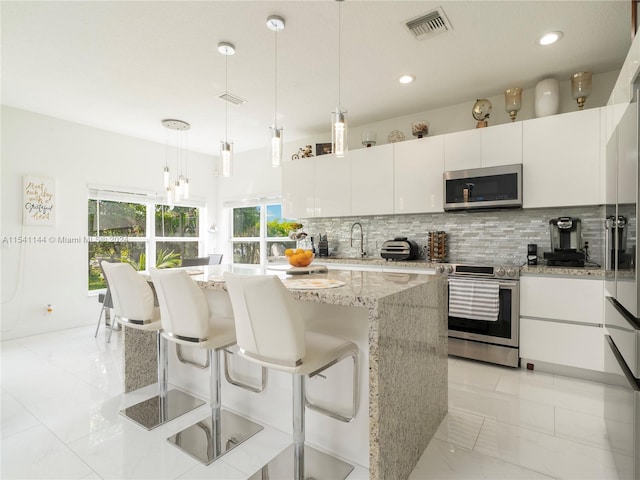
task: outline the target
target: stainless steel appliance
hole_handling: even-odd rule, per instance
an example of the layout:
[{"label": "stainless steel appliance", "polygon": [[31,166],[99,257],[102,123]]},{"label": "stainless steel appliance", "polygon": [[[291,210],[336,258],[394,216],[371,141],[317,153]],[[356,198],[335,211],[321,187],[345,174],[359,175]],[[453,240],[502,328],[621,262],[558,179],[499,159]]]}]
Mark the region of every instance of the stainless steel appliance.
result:
[{"label": "stainless steel appliance", "polygon": [[522,163],[510,165],[444,172],[443,176],[444,184],[444,211],[498,208],[522,208]]},{"label": "stainless steel appliance", "polygon": [[581,230],[581,220],[576,218],[566,217],[561,217],[549,220],[550,232],[551,252],[544,252],[544,258],[549,266],[583,267],[585,262],[586,257],[583,244]]},{"label": "stainless steel appliance", "polygon": [[327,235],[319,235],[318,252],[320,257],[328,257],[329,255],[329,248],[328,244]]},{"label": "stainless steel appliance", "polygon": [[605,226],[608,231],[606,236],[605,287],[605,325],[607,334],[605,348],[605,369],[616,382],[624,386],[624,395],[613,398],[605,395],[605,421],[612,450],[621,455],[614,455],[620,478],[640,478],[640,378],[640,321],[638,307],[639,290],[637,257],[638,251],[636,228],[638,209],[639,180],[638,175],[638,95],[636,91],[634,99],[625,109],[618,124],[608,142],[606,152],[605,183],[606,187]]},{"label": "stainless steel appliance", "polygon": [[381,257],[387,260],[412,260],[419,257],[419,246],[415,241],[409,240],[405,237],[397,237],[393,240],[389,240],[384,242],[381,248]]},{"label": "stainless steel appliance", "polygon": [[[450,302],[448,320],[449,354],[513,367],[519,367],[519,276],[520,270],[518,266],[492,266],[449,264],[436,265],[436,275],[447,275],[449,280],[449,294],[450,300],[453,285],[462,286],[462,292],[482,289],[483,284],[497,292],[497,314],[494,319],[487,319],[481,314],[459,315]],[[462,297],[462,302],[466,304],[466,299]],[[474,294],[470,293],[469,302]]]}]

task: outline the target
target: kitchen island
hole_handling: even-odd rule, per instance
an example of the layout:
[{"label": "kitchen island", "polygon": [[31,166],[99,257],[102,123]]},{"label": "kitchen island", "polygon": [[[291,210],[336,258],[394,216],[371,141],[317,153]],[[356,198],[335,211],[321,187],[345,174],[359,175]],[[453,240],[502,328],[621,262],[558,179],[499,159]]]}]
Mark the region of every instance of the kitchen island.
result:
[{"label": "kitchen island", "polygon": [[[331,270],[323,274],[303,275],[307,279],[329,279],[345,283],[338,288],[290,290],[295,298],[303,302],[309,327],[355,341],[360,349],[360,368],[361,402],[357,417],[348,425],[307,410],[307,442],[367,468],[371,479],[402,479],[407,478],[447,412],[447,287],[445,278],[427,275]],[[287,432],[291,432],[290,417],[291,377],[269,371],[269,387],[259,396],[224,383],[222,397],[224,406]],[[201,268],[202,274],[190,269],[194,279],[206,292],[210,306],[223,313],[229,313],[230,306],[222,277],[225,268],[241,273],[276,274],[284,280],[303,277],[287,275],[285,271],[218,265]],[[155,357],[153,342],[142,340],[140,332],[127,329],[125,335],[125,361],[131,368],[125,368],[125,381],[128,391],[155,382],[154,375],[143,374],[134,366],[142,364],[153,374],[156,368],[148,364]],[[326,378],[307,382],[310,396],[331,402],[351,393],[351,383],[348,362],[343,362],[326,371]],[[206,372],[183,365],[171,358],[168,382],[206,398],[208,378]]]}]

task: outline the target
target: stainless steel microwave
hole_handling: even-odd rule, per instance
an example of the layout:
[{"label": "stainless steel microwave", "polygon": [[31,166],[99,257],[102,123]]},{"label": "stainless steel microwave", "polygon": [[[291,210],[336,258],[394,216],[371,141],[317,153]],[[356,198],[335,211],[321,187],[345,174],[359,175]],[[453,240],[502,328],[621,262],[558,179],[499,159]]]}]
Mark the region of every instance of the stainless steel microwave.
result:
[{"label": "stainless steel microwave", "polygon": [[445,172],[443,176],[444,184],[444,210],[448,211],[495,208],[522,208],[522,164],[514,164],[501,166],[452,171]]}]

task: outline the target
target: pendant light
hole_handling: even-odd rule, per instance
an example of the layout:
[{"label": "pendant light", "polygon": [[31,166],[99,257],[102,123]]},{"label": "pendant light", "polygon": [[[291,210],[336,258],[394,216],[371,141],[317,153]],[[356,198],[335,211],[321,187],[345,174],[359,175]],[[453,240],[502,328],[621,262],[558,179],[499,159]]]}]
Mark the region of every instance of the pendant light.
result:
[{"label": "pendant light", "polygon": [[[163,171],[163,182],[167,198],[167,203],[170,205],[183,199],[189,199],[189,185],[188,172],[186,171],[187,163],[187,133],[190,128],[190,124],[181,120],[171,119],[165,119],[160,122],[167,129],[165,139],[165,165]],[[177,177],[173,183],[171,179],[169,163],[174,152]],[[183,166],[185,170],[183,173]]]},{"label": "pendant light", "polygon": [[[229,142],[227,136],[227,126],[228,118],[227,114],[228,106],[228,102],[225,102],[225,137],[223,141],[221,141],[221,147],[220,151],[222,167],[222,177],[230,177],[232,174],[233,148],[233,142]],[[235,49],[234,45],[228,42],[220,42],[218,45],[218,51],[225,56],[225,94],[228,94],[228,57],[235,53]]]},{"label": "pendant light", "polygon": [[270,157],[272,167],[280,167],[282,160],[282,150],[283,138],[282,134],[283,130],[282,127],[278,128],[277,115],[277,41],[278,33],[284,29],[285,25],[285,21],[283,17],[274,15],[268,17],[267,22],[267,27],[271,30],[275,32],[274,63],[274,118],[273,125],[270,129]]},{"label": "pendant light", "polygon": [[336,157],[344,157],[348,149],[347,138],[347,110],[343,111],[341,107],[340,85],[341,75],[341,2],[344,0],[336,0],[338,3],[338,105],[335,112],[332,112],[332,123],[331,127],[332,135],[332,151]]}]

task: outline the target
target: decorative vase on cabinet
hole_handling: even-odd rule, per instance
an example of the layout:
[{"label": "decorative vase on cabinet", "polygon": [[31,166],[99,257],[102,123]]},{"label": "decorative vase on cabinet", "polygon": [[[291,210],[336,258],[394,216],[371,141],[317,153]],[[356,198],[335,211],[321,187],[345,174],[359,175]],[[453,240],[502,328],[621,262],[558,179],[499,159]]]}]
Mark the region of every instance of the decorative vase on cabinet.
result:
[{"label": "decorative vase on cabinet", "polygon": [[542,117],[558,113],[559,107],[559,82],[554,78],[548,78],[538,82],[535,88],[535,111],[536,117]]}]

